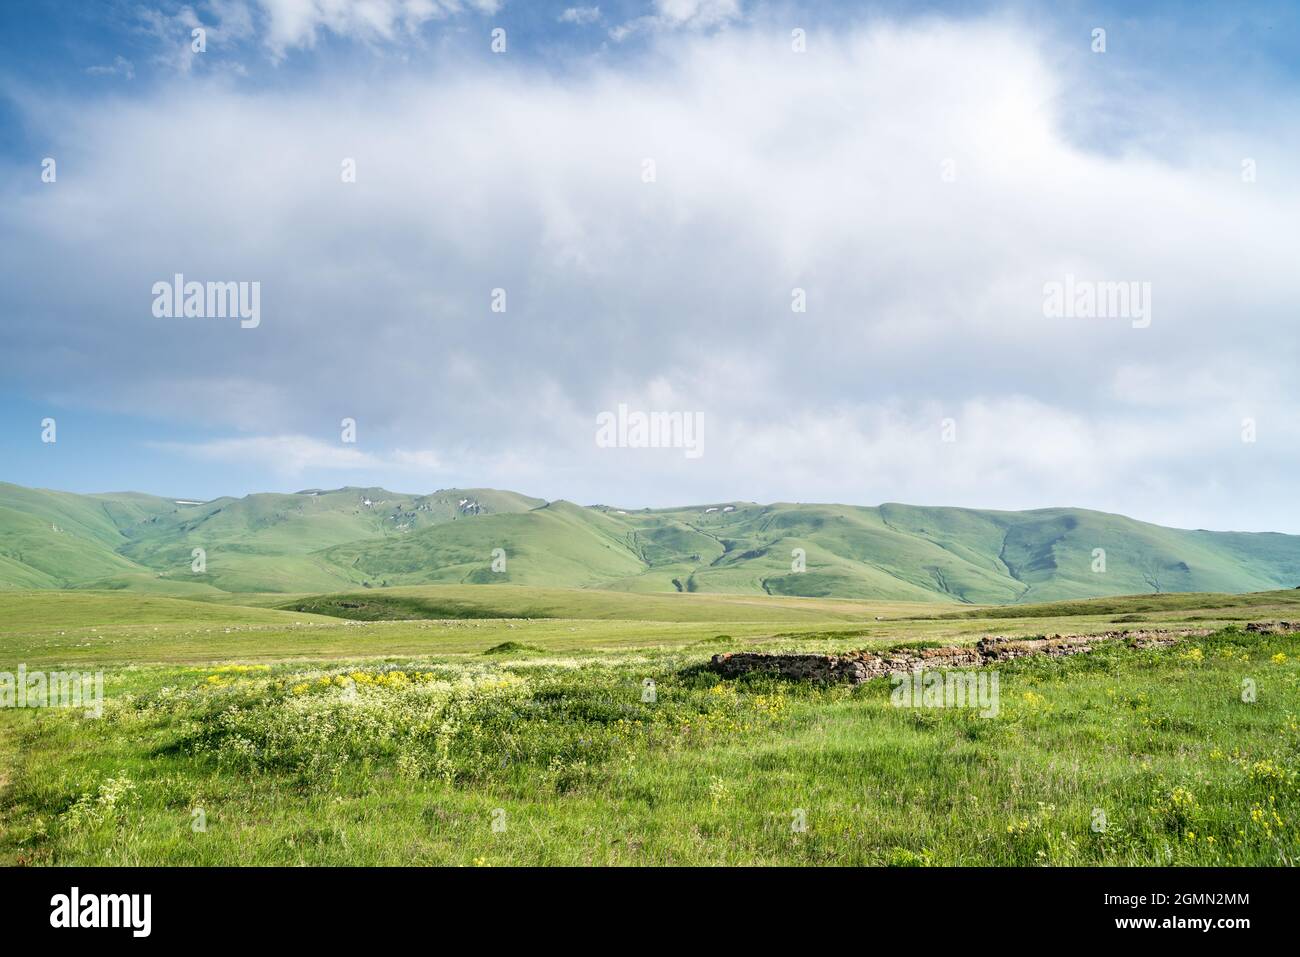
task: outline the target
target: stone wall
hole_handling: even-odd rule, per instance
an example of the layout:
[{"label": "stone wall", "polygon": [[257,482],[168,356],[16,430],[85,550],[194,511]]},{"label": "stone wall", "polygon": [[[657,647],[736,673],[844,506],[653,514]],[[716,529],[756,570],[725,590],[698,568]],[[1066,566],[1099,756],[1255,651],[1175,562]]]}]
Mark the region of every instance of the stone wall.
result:
[{"label": "stone wall", "polygon": [[856,684],[889,674],[918,672],[926,670],[971,668],[1032,655],[1058,657],[1089,652],[1101,642],[1125,640],[1136,647],[1153,647],[1171,644],[1184,637],[1210,634],[1210,629],[1187,629],[1176,631],[1150,630],[1109,632],[1092,635],[1056,635],[1034,638],[995,636],[980,639],[972,645],[898,650],[882,653],[863,650],[837,654],[736,652],[715,655],[708,666],[723,677],[732,678],[755,672],[770,673],[793,679],[827,683],[846,682]]},{"label": "stone wall", "polygon": [[1256,622],[1247,624],[1245,630],[1249,632],[1274,634],[1281,633],[1290,633],[1300,630],[1300,623],[1285,621],[1275,622]]}]

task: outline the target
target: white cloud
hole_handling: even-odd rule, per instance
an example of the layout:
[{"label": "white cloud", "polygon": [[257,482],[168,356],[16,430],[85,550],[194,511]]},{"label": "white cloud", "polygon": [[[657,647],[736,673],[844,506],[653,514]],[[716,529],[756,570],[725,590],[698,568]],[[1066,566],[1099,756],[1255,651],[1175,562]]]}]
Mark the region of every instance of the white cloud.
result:
[{"label": "white cloud", "polygon": [[265,43],[276,56],[283,56],[289,49],[313,47],[321,31],[365,41],[390,41],[404,34],[412,34],[425,23],[468,12],[495,14],[501,7],[499,0],[330,0],[256,0],[266,19]]},{"label": "white cloud", "polygon": [[601,19],[601,13],[598,6],[587,6],[585,7],[573,7],[567,8],[557,17],[558,22],[580,25],[585,25],[595,23]]},{"label": "white cloud", "polygon": [[655,0],[655,7],[658,17],[667,24],[708,26],[736,19],[741,16],[741,8],[739,0]]},{"label": "white cloud", "polygon": [[622,41],[635,34],[649,32],[675,31],[680,29],[697,30],[718,27],[740,19],[743,13],[739,0],[654,0],[654,14],[634,18],[611,29],[610,36],[617,41]]},{"label": "white cloud", "polygon": [[[158,46],[152,61],[169,71],[189,75],[200,62],[209,65],[215,72],[228,71],[241,75],[246,71],[241,62],[231,57],[235,43],[251,37],[254,33],[253,16],[246,0],[208,0],[197,7],[184,4],[172,12],[148,7],[140,7],[136,10],[141,30],[153,37]],[[200,53],[193,49],[195,29],[203,29],[205,49]]]},{"label": "white cloud", "polygon": [[373,469],[380,465],[380,459],[349,446],[335,445],[298,435],[278,435],[220,439],[197,443],[152,443],[156,447],[177,452],[204,461],[264,469],[283,476],[295,476],[311,470],[344,470]]},{"label": "white cloud", "polygon": [[112,65],[99,65],[88,67],[85,72],[90,75],[103,76],[121,76],[128,80],[133,79],[135,74],[132,62],[119,55],[114,57]]},{"label": "white cloud", "polygon": [[445,470],[445,466],[437,454],[430,450],[418,450],[396,449],[391,454],[390,459],[394,467],[432,473],[439,473]]},{"label": "white cloud", "polygon": [[[510,486],[533,494],[639,505],[737,498],[1099,507],[1186,524],[1300,529],[1300,508],[1285,480],[1300,464],[1288,411],[1296,407],[1294,224],[1298,191],[1280,177],[1242,184],[1237,140],[1169,114],[1142,116],[1142,141],[1163,140],[1176,162],[1112,141],[1103,155],[1062,132],[1081,84],[1039,39],[1007,21],[930,22],[820,34],[804,55],[790,52],[787,33],[746,28],[675,33],[633,70],[594,65],[556,78],[537,68],[456,64],[377,83],[349,74],[312,87],[246,91],[194,82],[103,111],[43,100],[30,118],[80,171],[45,189],[10,170],[0,211],[1,306],[12,319],[0,358],[0,375],[20,389],[48,391],[50,380],[83,403],[271,437],[326,434],[344,414],[367,424],[367,449],[438,449],[437,456],[387,451],[336,457],[310,445],[291,446],[303,469],[355,468],[398,479],[441,467],[453,484]],[[150,317],[149,286],[180,271],[193,278],[261,281],[262,326]],[[594,416],[621,403],[705,413],[705,457],[594,446]],[[1066,276],[1152,282],[1153,324],[1044,318],[1042,284]],[[404,30],[403,9],[379,3],[374,24],[308,3],[280,36],[286,45],[317,29]],[[1295,127],[1263,117],[1249,135],[1251,155],[1293,155]],[[224,462],[276,460],[265,445],[223,446]],[[959,443],[938,443],[938,419],[958,419]],[[1240,420],[1258,417],[1259,442],[1240,442]],[[507,313],[489,311],[495,287],[508,289]],[[342,158],[357,160],[357,182],[340,183]],[[793,288],[807,291],[807,313],[790,311]],[[655,160],[656,182],[642,182],[644,159]]]},{"label": "white cloud", "polygon": [[278,435],[274,436],[250,436],[191,443],[153,442],[152,446],[204,461],[244,467],[257,467],[282,477],[298,476],[311,472],[398,470],[436,474],[443,468],[436,454],[428,450],[396,449],[386,453],[371,453],[349,444],[331,443],[301,435]]}]

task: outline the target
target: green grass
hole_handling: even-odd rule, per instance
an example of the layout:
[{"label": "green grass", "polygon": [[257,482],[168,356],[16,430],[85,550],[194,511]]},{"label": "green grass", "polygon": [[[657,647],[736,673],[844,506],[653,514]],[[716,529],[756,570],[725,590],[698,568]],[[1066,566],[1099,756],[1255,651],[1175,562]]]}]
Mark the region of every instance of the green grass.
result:
[{"label": "green grass", "polygon": [[[1100,512],[1066,508],[1013,512],[931,507],[737,503],[642,511],[541,500],[507,491],[466,488],[413,496],[370,487],[255,495],[194,504],[131,493],[85,496],[0,484],[0,589],[71,588],[136,591],[197,598],[229,593],[315,594],[397,586],[504,584],[545,588],[588,588],[636,594],[732,594],[969,604],[1024,604],[1143,593],[1248,592],[1300,585],[1300,536],[1170,529]],[[192,567],[194,549],[204,549],[207,565],[199,572]],[[807,559],[803,572],[792,568],[796,549]],[[1105,571],[1094,558],[1104,549]]]},{"label": "green grass", "polygon": [[[4,725],[14,763],[4,800],[0,858],[28,864],[1093,864],[1252,865],[1296,863],[1300,809],[1297,640],[1227,631],[1173,650],[1110,649],[1075,659],[1019,662],[1000,668],[1002,712],[990,720],[957,710],[910,711],[890,706],[888,682],[824,689],[769,679],[724,681],[695,667],[704,656],[657,651],[575,658],[427,659],[234,672],[197,668],[138,669],[113,674],[107,717],[96,722],[63,712],[26,712]],[[1258,681],[1257,703],[1239,700],[1243,677]],[[645,678],[655,681],[656,701],[641,700]],[[195,808],[206,815],[206,832],[192,830]],[[1097,808],[1106,814],[1106,831],[1091,830]],[[808,830],[790,829],[800,808]],[[349,673],[364,679],[349,692]]]},{"label": "green grass", "polygon": [[[1190,612],[1223,620],[1258,618],[1261,613],[1285,616],[1300,614],[1300,588],[1241,594],[1188,593],[1126,596],[980,609],[951,613],[938,617],[956,617],[978,619],[997,619],[1054,618],[1099,615],[1124,615],[1138,621],[1165,619],[1172,620],[1176,612]],[[1141,613],[1156,613],[1154,617]]]},{"label": "green grass", "polygon": [[[0,588],[83,587],[196,595],[206,591],[315,591],[361,585],[365,577],[322,559],[319,553],[339,544],[361,540],[391,541],[435,525],[538,507],[543,501],[514,493],[487,489],[444,490],[428,495],[406,495],[375,488],[352,488],[284,494],[259,494],[195,504],[138,494],[78,495],[0,483]],[[207,552],[207,570],[197,575],[191,565],[194,547]],[[461,504],[472,505],[472,516]]]},{"label": "green grass", "polygon": [[485,655],[502,655],[535,652],[541,652],[544,650],[535,646],[513,641],[506,641],[487,649],[482,653]]},{"label": "green grass", "polygon": [[[537,606],[567,617],[359,622],[295,611],[114,593],[0,595],[0,654],[5,662],[104,668],[107,702],[102,720],[58,709],[0,712],[0,862],[31,864],[1103,864],[1238,865],[1295,864],[1300,847],[1300,636],[1245,633],[1235,618],[1285,618],[1293,595],[1203,596],[1193,602],[1142,598],[1064,608],[1028,607],[1017,619],[914,617],[917,606],[700,595],[642,596],[524,588],[463,586],[364,593],[398,602],[482,598],[508,609]],[[1000,710],[995,718],[960,709],[904,709],[891,706],[888,681],[825,688],[761,677],[724,681],[701,667],[714,652],[744,649],[838,650],[969,641],[981,635],[1100,631],[1138,606],[1152,628],[1195,618],[1217,631],[1168,648],[1137,650],[1119,644],[1069,659],[1025,659],[999,667]],[[769,617],[698,619],[756,606]],[[1258,700],[1242,701],[1243,680],[1254,681]],[[196,808],[206,817],[206,832],[192,829]],[[1092,830],[1097,808],[1107,817],[1105,831]],[[790,829],[800,809],[808,829]]]},{"label": "green grass", "polygon": [[614,620],[701,621],[737,620],[769,623],[842,621],[863,623],[885,613],[895,616],[927,612],[937,607],[931,603],[836,601],[716,594],[642,594],[583,589],[567,589],[501,585],[492,587],[435,585],[302,597],[276,606],[285,609],[367,621],[424,619],[563,618]]},{"label": "green grass", "polygon": [[[874,643],[920,642],[965,643],[989,634],[1099,633],[1116,629],[1117,612],[1149,605],[1147,596],[1089,606],[1016,606],[1018,617],[1005,617],[998,607],[973,616],[946,616],[950,605],[699,594],[646,595],[579,589],[537,589],[518,586],[427,586],[418,588],[372,589],[353,595],[299,596],[288,604],[305,610],[283,610],[280,594],[245,596],[253,605],[118,592],[0,592],[0,660],[46,666],[63,664],[120,666],[175,663],[270,662],[443,654],[479,654],[502,641],[522,641],[555,653],[596,653],[632,649],[680,649],[726,634],[734,647],[774,650],[805,648],[835,653]],[[1196,608],[1169,599],[1167,610],[1145,613],[1141,627],[1221,627],[1247,620],[1296,618],[1292,591],[1248,596],[1204,596]],[[355,599],[374,602],[373,608],[342,608]],[[370,615],[376,620],[349,620],[339,615]]]}]

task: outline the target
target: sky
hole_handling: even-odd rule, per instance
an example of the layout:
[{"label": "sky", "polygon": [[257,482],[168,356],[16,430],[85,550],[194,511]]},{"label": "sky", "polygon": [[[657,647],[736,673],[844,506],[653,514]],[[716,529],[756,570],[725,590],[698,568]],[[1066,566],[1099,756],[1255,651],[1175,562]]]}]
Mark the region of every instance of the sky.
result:
[{"label": "sky", "polygon": [[[0,481],[83,492],[127,489],[190,499],[349,485],[419,492],[455,487],[502,487],[545,498],[642,508],[733,501],[1093,508],[1178,527],[1300,532],[1297,324],[1300,320],[1300,7],[1292,3],[766,3],[753,0],[657,0],[581,5],[513,0],[115,0],[106,3],[16,2],[0,6]],[[179,273],[188,282],[257,284],[257,317],[167,315],[158,298]],[[694,429],[642,448],[635,428],[601,431],[622,409],[625,421],[664,412]]]}]

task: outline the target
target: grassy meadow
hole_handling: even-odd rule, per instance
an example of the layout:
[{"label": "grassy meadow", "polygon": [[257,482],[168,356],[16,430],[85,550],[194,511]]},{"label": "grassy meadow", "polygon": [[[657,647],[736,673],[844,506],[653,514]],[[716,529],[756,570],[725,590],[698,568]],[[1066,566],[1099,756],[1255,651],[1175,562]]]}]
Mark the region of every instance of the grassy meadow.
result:
[{"label": "grassy meadow", "polygon": [[[0,670],[70,667],[105,672],[105,713],[97,719],[69,709],[0,709],[0,863],[24,865],[135,864],[726,865],[1291,865],[1300,852],[1300,636],[1246,632],[1246,622],[1300,618],[1300,592],[1146,596],[1015,607],[699,594],[647,595],[550,588],[436,585],[329,595],[258,594],[208,601],[118,592],[3,592],[0,600]],[[883,648],[916,643],[963,643],[988,634],[1031,635],[1145,628],[1208,628],[1212,634],[1142,651],[1117,642],[1072,659],[1024,659],[998,666],[1000,705],[995,718],[961,708],[901,708],[891,705],[889,680],[828,688],[758,676],[725,681],[701,667],[717,651]]]}]

